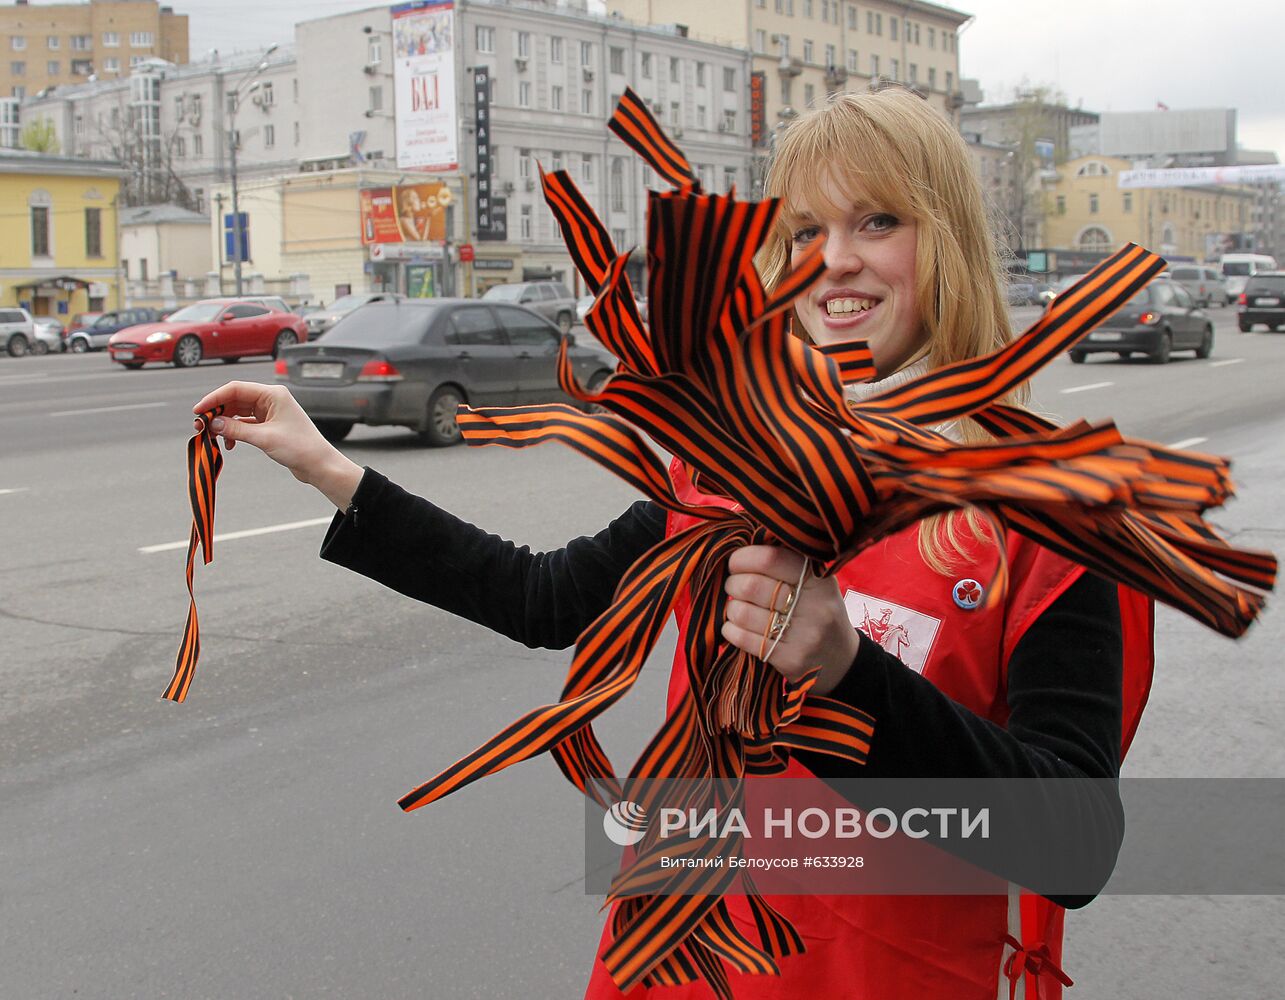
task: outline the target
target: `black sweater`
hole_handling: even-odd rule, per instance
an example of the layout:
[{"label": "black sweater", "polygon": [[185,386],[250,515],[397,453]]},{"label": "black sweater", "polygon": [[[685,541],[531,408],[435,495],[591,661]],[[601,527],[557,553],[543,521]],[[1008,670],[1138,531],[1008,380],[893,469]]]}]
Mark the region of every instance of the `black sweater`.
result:
[{"label": "black sweater", "polygon": [[[821,778],[1117,778],[1121,735],[1123,652],[1116,586],[1086,572],[1046,609],[1017,644],[1008,667],[1009,722],[1003,728],[958,704],[862,633],[853,667],[829,695],[872,714],[879,722],[867,763],[861,767],[827,755],[798,751],[798,760]],[[337,514],[324,539],[321,557],[356,571],[403,594],[466,618],[533,648],[565,649],[609,605],[617,582],[636,558],[664,537],[665,511],[648,501],[638,501],[595,536],[577,538],[561,549],[539,554],[473,526],[367,469],[347,514]],[[1093,807],[1093,830],[1079,832],[1120,844],[1119,799]],[[1090,897],[1063,897],[1063,905],[1082,905]]]}]

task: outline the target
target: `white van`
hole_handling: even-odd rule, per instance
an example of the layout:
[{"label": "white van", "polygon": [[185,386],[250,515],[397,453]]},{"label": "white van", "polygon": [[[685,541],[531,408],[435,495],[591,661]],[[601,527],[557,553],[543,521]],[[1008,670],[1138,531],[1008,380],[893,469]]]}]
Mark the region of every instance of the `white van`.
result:
[{"label": "white van", "polygon": [[1220,267],[1227,280],[1227,292],[1229,299],[1238,298],[1243,291],[1248,277],[1261,271],[1273,271],[1278,269],[1277,261],[1269,255],[1246,253],[1224,254],[1220,259]]}]

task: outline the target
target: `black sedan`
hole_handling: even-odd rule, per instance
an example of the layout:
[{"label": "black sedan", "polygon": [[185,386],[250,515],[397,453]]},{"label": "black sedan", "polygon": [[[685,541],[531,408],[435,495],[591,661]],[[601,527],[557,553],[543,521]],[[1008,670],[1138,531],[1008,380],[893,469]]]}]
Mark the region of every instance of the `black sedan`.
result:
[{"label": "black sedan", "polygon": [[1157,279],[1134,295],[1125,305],[1077,343],[1070,351],[1071,362],[1082,364],[1089,353],[1116,353],[1122,360],[1139,353],[1158,365],[1167,363],[1174,350],[1193,350],[1197,358],[1208,358],[1213,351],[1214,333],[1213,324],[1184,288],[1171,280]]},{"label": "black sedan", "polygon": [[[404,426],[417,432],[425,443],[439,446],[452,445],[462,439],[455,415],[461,402],[476,406],[533,404],[571,401],[558,387],[557,362],[562,334],[556,325],[524,308],[464,299],[411,299],[370,303],[344,317],[319,342],[287,348],[276,364],[277,381],[285,383],[327,439],[342,440],[355,424]],[[615,358],[601,349],[577,345],[570,334],[569,354],[580,383],[590,388],[597,387],[615,370]]]}]

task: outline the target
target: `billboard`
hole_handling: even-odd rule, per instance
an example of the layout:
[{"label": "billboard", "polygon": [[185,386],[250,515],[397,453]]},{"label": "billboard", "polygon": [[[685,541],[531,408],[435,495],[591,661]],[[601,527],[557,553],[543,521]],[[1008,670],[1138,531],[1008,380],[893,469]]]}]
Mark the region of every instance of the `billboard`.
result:
[{"label": "billboard", "polygon": [[449,0],[418,0],[392,7],[397,166],[401,169],[448,171],[458,168],[458,131],[456,113],[455,73],[454,4]]},{"label": "billboard", "polygon": [[1155,169],[1143,169],[1120,171],[1117,176],[1118,188],[1167,188],[1200,185],[1244,185],[1248,184],[1285,181],[1285,164]]},{"label": "billboard", "polygon": [[442,181],[431,181],[417,184],[362,189],[359,193],[360,203],[361,239],[363,245],[427,242],[441,242],[447,239],[447,209],[452,200],[452,193]]}]

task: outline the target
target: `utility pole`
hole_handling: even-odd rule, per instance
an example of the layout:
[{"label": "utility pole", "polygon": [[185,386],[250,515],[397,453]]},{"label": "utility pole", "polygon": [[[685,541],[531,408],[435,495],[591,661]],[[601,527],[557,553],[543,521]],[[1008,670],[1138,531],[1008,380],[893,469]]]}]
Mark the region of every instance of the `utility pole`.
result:
[{"label": "utility pole", "polygon": [[230,125],[228,132],[230,151],[231,197],[232,202],[235,294],[239,298],[243,293],[243,282],[242,267],[245,247],[241,213],[239,209],[239,194],[237,157],[239,137],[236,127],[236,116],[239,111],[243,94],[241,89],[245,86],[244,97],[250,94],[259,88],[258,75],[268,68],[268,57],[278,48],[274,42],[264,52],[260,63],[231,90],[233,97],[228,113]]}]

